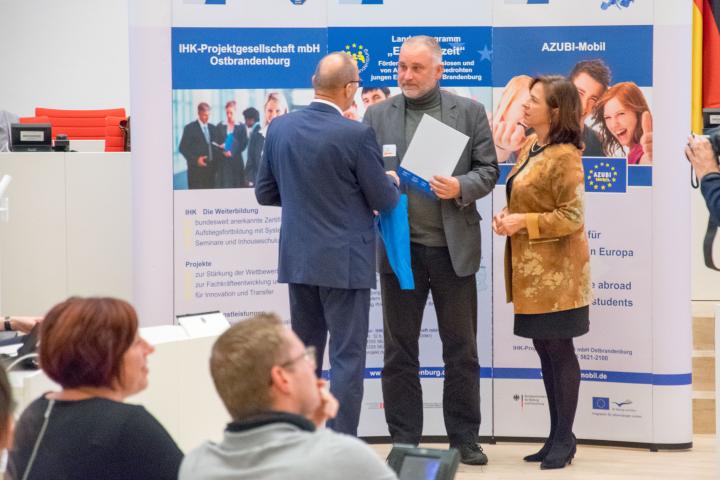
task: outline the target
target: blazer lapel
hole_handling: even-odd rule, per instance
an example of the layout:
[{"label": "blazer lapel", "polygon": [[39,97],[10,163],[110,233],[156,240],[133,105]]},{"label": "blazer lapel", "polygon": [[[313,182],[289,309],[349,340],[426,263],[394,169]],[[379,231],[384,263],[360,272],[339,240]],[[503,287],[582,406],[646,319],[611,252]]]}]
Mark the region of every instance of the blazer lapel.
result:
[{"label": "blazer lapel", "polygon": [[406,152],[407,148],[405,133],[405,102],[403,94],[398,94],[393,99],[388,113],[387,126],[399,125],[400,127],[389,130],[395,134],[392,138],[396,147],[395,165],[387,165],[390,170],[397,170]]},{"label": "blazer lapel", "polygon": [[443,123],[455,129],[457,129],[458,118],[459,114],[456,102],[452,95],[450,95],[445,92],[441,91],[441,118]]}]

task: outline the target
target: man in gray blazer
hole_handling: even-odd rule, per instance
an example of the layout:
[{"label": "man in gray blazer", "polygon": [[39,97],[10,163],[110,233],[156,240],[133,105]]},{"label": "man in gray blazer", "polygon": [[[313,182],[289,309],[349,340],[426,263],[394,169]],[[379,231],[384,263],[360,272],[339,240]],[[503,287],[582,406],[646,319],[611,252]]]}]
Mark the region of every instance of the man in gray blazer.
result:
[{"label": "man in gray blazer", "polygon": [[490,193],[496,184],[499,174],[492,137],[484,107],[478,102],[440,90],[439,81],[443,73],[442,52],[436,40],[427,36],[407,38],[399,52],[398,81],[402,93],[368,109],[363,122],[373,127],[382,148],[386,170],[397,170],[422,116],[427,114],[468,135],[470,139],[451,176],[435,176],[429,180],[434,197],[411,187],[407,189],[411,239],[411,260],[416,290],[403,292],[390,268],[384,250],[379,257],[384,323],[385,355],[382,383],[386,418],[393,443],[419,444],[422,433],[423,405],[419,375],[418,344],[424,308],[430,291],[434,300],[445,363],[443,402],[445,424],[451,446],[460,449],[462,462],[470,464],[487,464],[487,457],[477,443],[480,423],[479,368],[477,349],[477,294],[475,278],[481,260],[480,218],[474,202]]}]

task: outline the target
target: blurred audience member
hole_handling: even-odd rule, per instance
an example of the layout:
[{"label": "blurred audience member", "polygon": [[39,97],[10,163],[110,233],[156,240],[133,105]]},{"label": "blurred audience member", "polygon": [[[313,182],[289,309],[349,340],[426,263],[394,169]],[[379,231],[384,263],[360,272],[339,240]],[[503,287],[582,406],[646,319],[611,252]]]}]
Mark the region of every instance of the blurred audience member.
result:
[{"label": "blurred audience member", "polygon": [[147,388],[147,357],[155,349],[138,335],[138,321],[135,309],[125,301],[109,298],[81,298],[73,297],[53,307],[41,324],[39,355],[41,367],[51,379],[61,385],[62,391],[44,394],[28,406],[18,421],[14,443],[9,457],[8,476],[12,480],[95,479],[126,479],[141,480],[176,479],[183,454],[169,435],[156,419],[141,406],[122,403],[124,399]]},{"label": "blurred audience member", "polygon": [[275,314],[261,314],[235,324],[219,337],[213,347],[210,362],[211,375],[217,390],[233,421],[227,425],[221,443],[207,442],[188,454],[182,464],[179,480],[199,480],[250,479],[277,480],[300,479],[328,480],[340,478],[344,480],[393,480],[396,476],[367,445],[358,439],[323,428],[325,421],[335,416],[339,404],[327,390],[326,383],[315,376],[315,350],[306,347],[292,330],[284,326]]}]

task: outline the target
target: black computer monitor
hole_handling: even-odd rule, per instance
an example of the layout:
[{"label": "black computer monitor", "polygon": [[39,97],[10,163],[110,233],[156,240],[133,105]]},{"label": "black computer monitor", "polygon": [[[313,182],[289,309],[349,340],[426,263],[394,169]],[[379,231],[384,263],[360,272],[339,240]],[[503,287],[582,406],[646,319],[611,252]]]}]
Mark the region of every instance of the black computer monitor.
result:
[{"label": "black computer monitor", "polygon": [[46,123],[28,124],[13,123],[11,126],[11,137],[10,150],[16,152],[47,152],[52,151],[52,135],[51,124]]},{"label": "black computer monitor", "polygon": [[459,453],[454,449],[445,450],[420,448],[409,445],[395,445],[391,451],[387,459],[388,464],[398,475],[399,480],[451,480],[455,477],[459,464]]}]

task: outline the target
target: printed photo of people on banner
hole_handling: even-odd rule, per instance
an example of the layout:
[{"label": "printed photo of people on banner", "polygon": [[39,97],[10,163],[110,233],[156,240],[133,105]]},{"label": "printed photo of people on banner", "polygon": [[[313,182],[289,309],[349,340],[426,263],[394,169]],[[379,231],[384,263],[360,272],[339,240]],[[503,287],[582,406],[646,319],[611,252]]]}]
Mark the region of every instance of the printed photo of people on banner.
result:
[{"label": "printed photo of people on banner", "polygon": [[173,156],[174,190],[192,189],[253,188],[267,130],[271,122],[277,117],[309,104],[312,99],[312,91],[307,89],[255,89],[251,90],[174,90],[173,95],[173,126],[175,151]]},{"label": "printed photo of people on banner", "polygon": [[[652,115],[643,91],[635,82],[620,82],[612,85],[612,71],[601,58],[589,58],[576,63],[567,76],[577,89],[581,99],[584,147],[583,157],[625,157],[629,165],[652,164]],[[508,81],[498,98],[493,113],[493,134],[499,163],[514,163],[520,148],[531,131],[523,124],[524,106],[530,97],[529,85],[532,79],[529,75],[521,74],[513,77]]]}]

